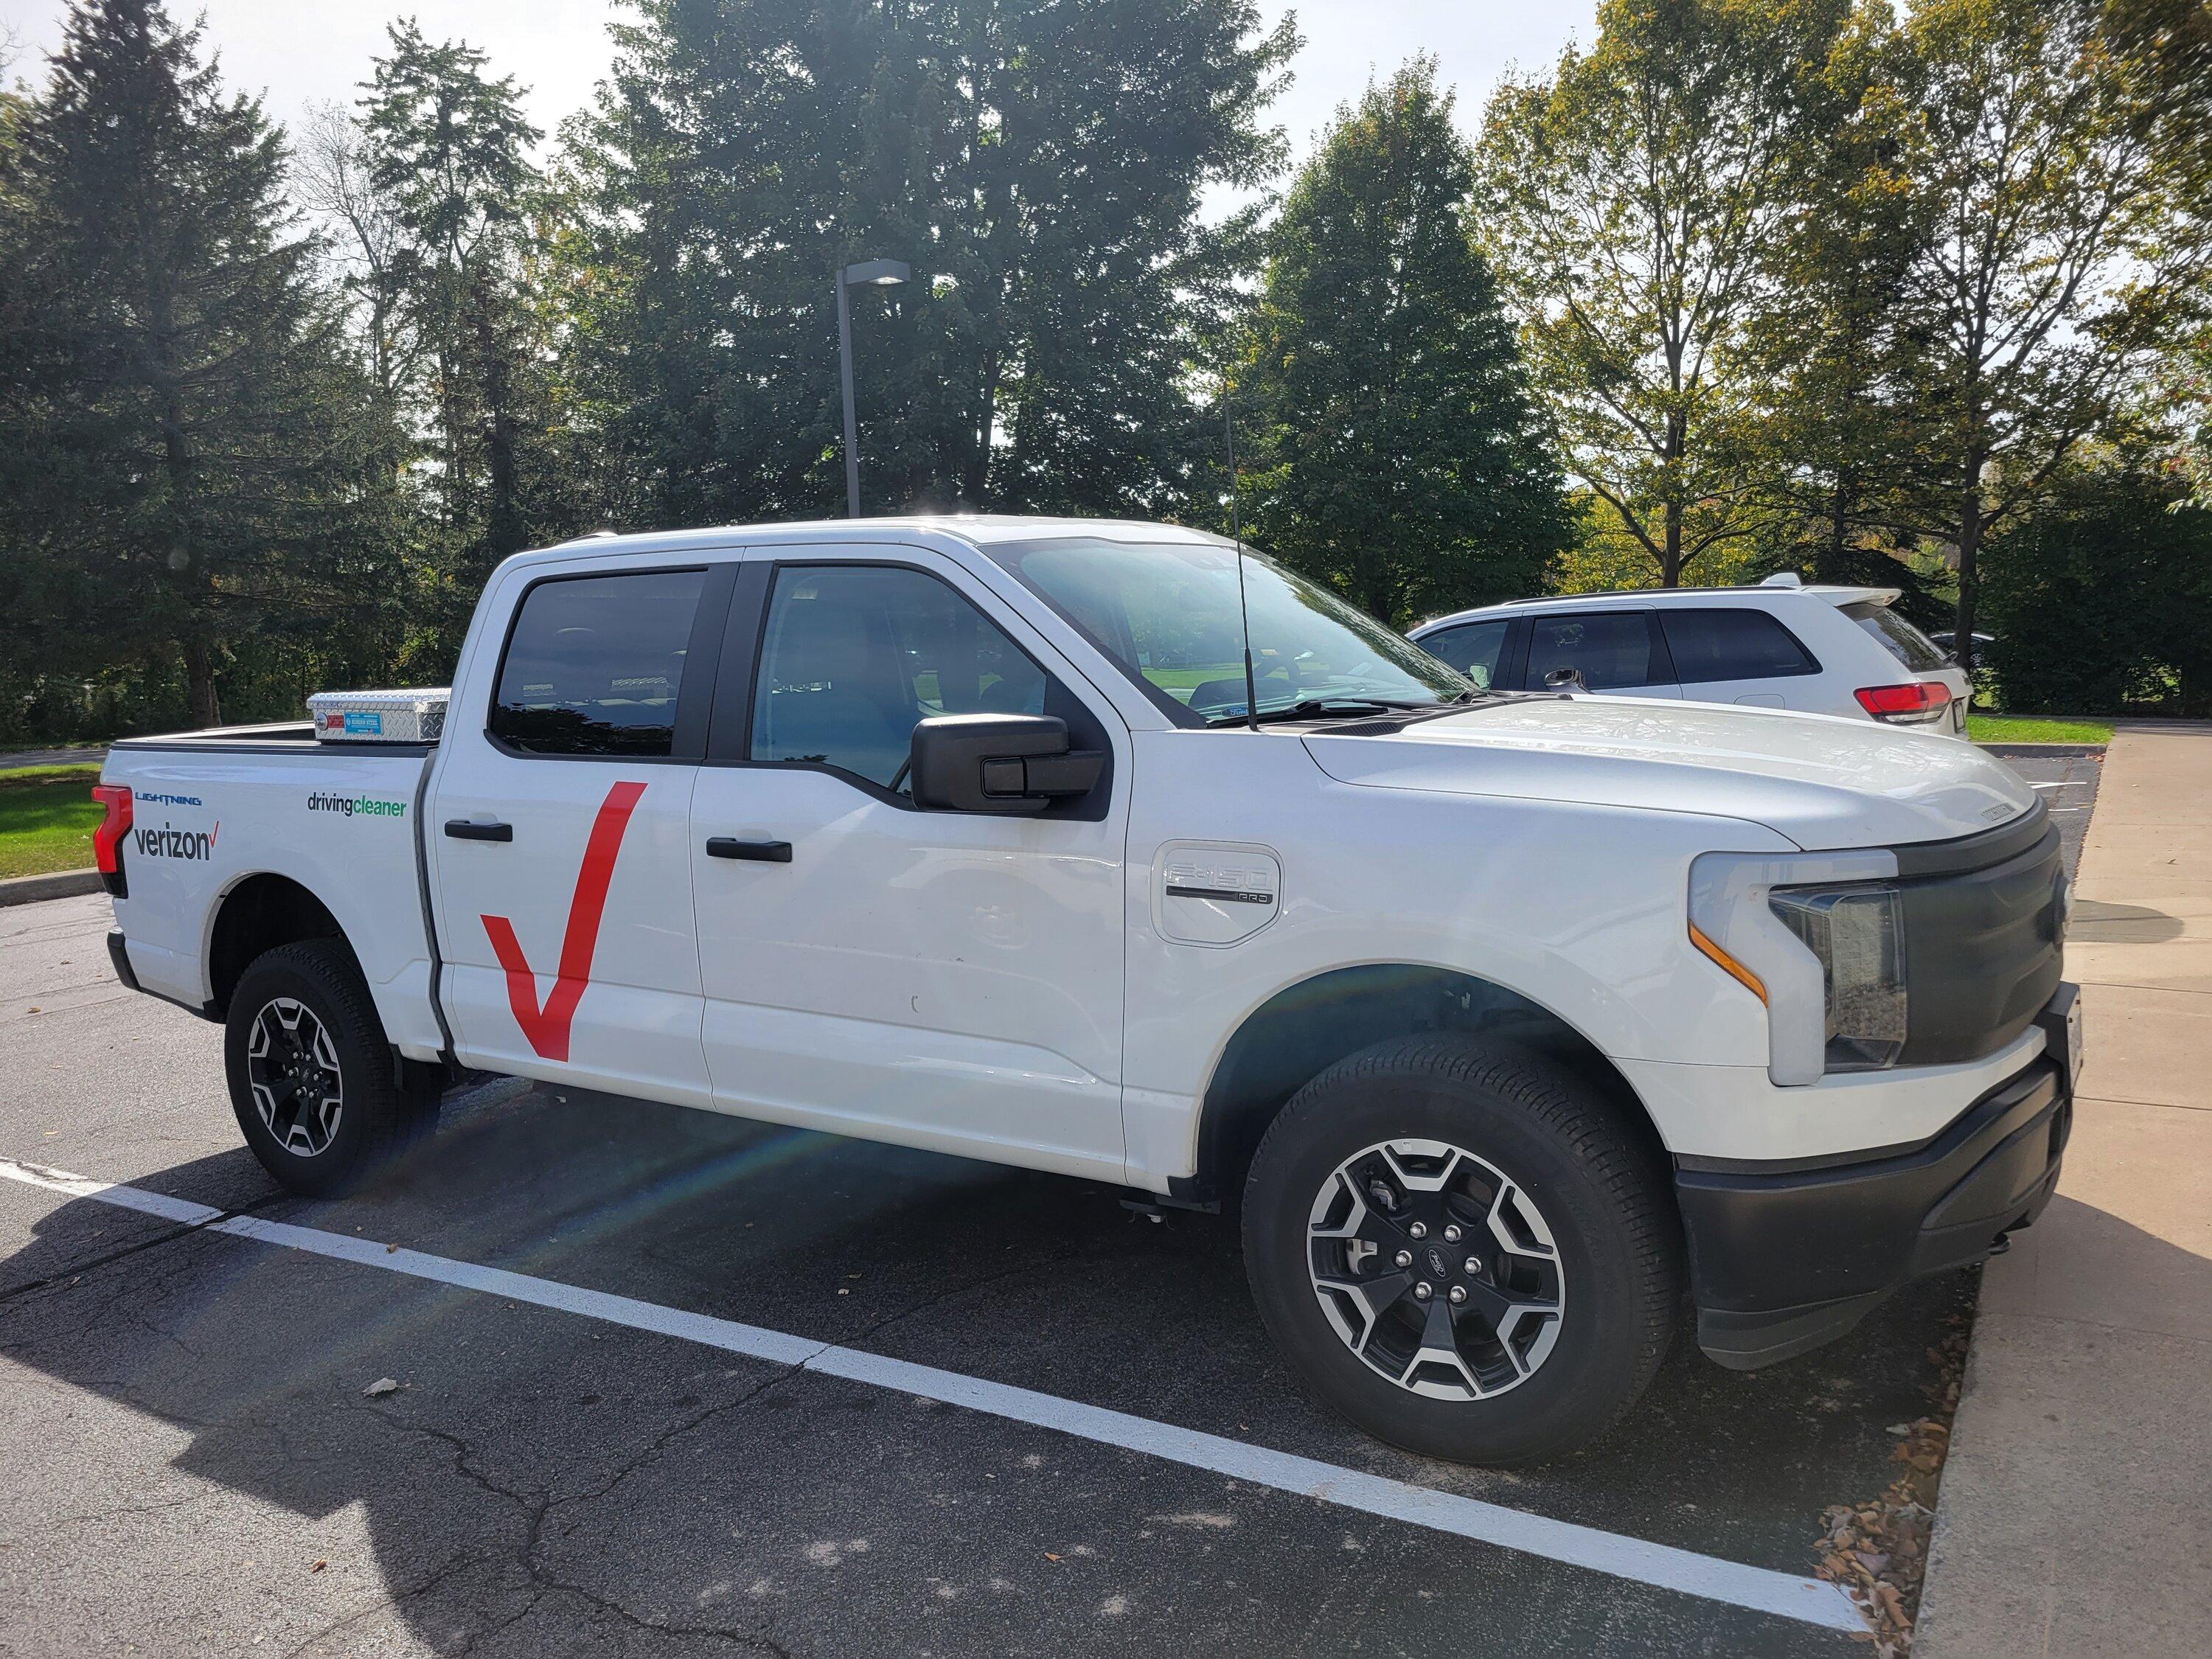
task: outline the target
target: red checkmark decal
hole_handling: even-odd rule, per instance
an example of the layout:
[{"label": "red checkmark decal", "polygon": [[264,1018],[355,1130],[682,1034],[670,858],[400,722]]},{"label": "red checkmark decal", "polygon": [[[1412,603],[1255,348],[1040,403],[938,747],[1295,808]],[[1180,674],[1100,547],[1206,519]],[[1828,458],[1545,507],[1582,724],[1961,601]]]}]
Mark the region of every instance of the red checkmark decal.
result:
[{"label": "red checkmark decal", "polygon": [[494,951],[505,973],[510,1005],[516,1020],[533,1051],[542,1058],[565,1062],[568,1057],[571,1023],[587,985],[607,892],[629,817],[647,787],[640,781],[615,783],[598,811],[587,842],[568,915],[555,984],[540,1007],[534,975],[507,917],[480,916]]}]

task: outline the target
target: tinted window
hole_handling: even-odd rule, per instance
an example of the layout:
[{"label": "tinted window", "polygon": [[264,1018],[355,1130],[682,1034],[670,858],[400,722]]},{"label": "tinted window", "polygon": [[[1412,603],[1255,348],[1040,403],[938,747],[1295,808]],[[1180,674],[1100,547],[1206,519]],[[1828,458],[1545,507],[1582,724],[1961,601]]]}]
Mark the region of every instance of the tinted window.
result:
[{"label": "tinted window", "polygon": [[1510,624],[1509,620],[1497,619],[1437,630],[1417,641],[1423,648],[1473,679],[1478,686],[1487,690],[1496,683],[1496,673]]},{"label": "tinted window", "polygon": [[677,705],[689,641],[705,573],[689,570],[544,580],[528,591],[510,633],[489,730],[514,748],[537,753],[665,756],[672,752]]},{"label": "tinted window", "polygon": [[1648,612],[1581,612],[1533,619],[1525,684],[1531,689],[1542,690],[1547,672],[1571,665],[1581,671],[1584,684],[1591,691],[1640,687],[1652,683],[1652,648]]},{"label": "tinted window", "polygon": [[1048,683],[1043,672],[963,596],[926,573],[890,567],[800,567],[778,571],[767,623],[755,698],[751,757],[756,761],[830,765],[888,787],[907,765],[914,725],[931,714],[965,713],[1043,714]]},{"label": "tinted window", "polygon": [[1923,672],[1943,667],[1948,659],[1946,653],[1906,618],[1897,614],[1890,605],[1863,602],[1841,606],[1842,612],[1881,643],[1888,653],[1911,672]]},{"label": "tinted window", "polygon": [[1788,628],[1763,611],[1742,608],[1664,610],[1658,613],[1677,681],[1684,684],[1803,675],[1819,672],[1818,665]]}]

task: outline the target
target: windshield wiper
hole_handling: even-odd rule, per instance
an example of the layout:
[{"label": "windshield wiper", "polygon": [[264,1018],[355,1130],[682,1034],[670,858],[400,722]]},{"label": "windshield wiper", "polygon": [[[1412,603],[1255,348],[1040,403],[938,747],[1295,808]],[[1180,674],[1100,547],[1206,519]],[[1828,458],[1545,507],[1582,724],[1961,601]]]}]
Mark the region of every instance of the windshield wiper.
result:
[{"label": "windshield wiper", "polygon": [[[1255,720],[1263,723],[1319,718],[1336,714],[1379,714],[1437,708],[1437,703],[1364,696],[1332,696],[1304,699],[1288,706],[1259,711]],[[1248,715],[1240,713],[1213,717],[1208,723],[1215,726],[1248,724]]]}]

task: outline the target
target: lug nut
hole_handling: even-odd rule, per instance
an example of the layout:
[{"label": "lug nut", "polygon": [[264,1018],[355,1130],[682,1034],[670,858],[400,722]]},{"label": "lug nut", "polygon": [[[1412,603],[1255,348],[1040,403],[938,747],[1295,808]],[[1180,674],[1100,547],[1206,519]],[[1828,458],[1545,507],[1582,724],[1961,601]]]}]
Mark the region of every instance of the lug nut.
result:
[{"label": "lug nut", "polygon": [[1443,1229],[1443,1237],[1446,1242],[1457,1243],[1462,1236],[1461,1229],[1455,1224],[1448,1224]]},{"label": "lug nut", "polygon": [[1417,1241],[1425,1238],[1427,1235],[1427,1230],[1425,1224],[1415,1220],[1408,1228],[1409,1236]]},{"label": "lug nut", "polygon": [[1400,1250],[1394,1258],[1395,1265],[1401,1269],[1409,1268],[1412,1264],[1412,1256],[1410,1251]]},{"label": "lug nut", "polygon": [[1482,1269],[1482,1264],[1479,1257],[1469,1255],[1463,1264],[1465,1273],[1470,1275],[1479,1274]]},{"label": "lug nut", "polygon": [[1431,1286],[1425,1281],[1415,1284],[1413,1293],[1417,1299],[1425,1301],[1429,1300],[1432,1293]]},{"label": "lug nut", "polygon": [[1467,1298],[1467,1291],[1464,1286],[1453,1285],[1449,1291],[1449,1299],[1453,1304],[1463,1304]]}]

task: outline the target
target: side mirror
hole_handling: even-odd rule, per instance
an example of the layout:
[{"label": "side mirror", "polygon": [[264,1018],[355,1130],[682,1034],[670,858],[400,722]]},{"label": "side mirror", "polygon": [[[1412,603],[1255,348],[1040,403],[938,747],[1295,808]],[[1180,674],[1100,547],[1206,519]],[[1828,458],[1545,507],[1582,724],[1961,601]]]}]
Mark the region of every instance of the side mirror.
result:
[{"label": "side mirror", "polygon": [[1544,676],[1543,682],[1547,689],[1565,693],[1581,692],[1587,693],[1588,688],[1579,668],[1570,665],[1549,670]]},{"label": "side mirror", "polygon": [[923,809],[1030,815],[1045,811],[1056,799],[1083,796],[1095,787],[1103,774],[1107,756],[1097,751],[1072,751],[1066,721],[1049,716],[971,714],[934,716],[916,723],[911,737],[910,777],[914,802]]}]

